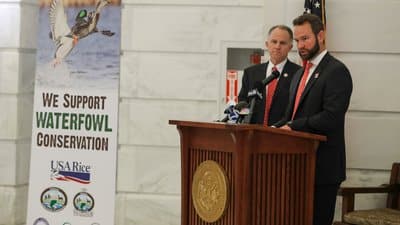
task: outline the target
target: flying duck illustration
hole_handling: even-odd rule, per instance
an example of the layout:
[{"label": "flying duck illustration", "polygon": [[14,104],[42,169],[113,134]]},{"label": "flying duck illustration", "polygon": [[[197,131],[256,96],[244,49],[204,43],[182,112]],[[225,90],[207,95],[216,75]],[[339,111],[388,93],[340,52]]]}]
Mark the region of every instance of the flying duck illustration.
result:
[{"label": "flying duck illustration", "polygon": [[[107,0],[98,0],[95,11],[88,12],[84,9],[79,11],[75,19],[75,24],[70,28],[67,22],[67,16],[65,12],[62,0],[52,0],[49,10],[50,24],[50,30],[51,28],[50,36],[54,42],[56,46],[56,50],[54,56],[53,65],[55,66],[61,62],[72,50],[78,42],[78,40],[88,36],[88,35],[93,33],[98,32],[97,26],[100,16],[100,11],[110,2]],[[107,36],[111,36],[115,34],[109,30],[104,30],[100,32]]]}]

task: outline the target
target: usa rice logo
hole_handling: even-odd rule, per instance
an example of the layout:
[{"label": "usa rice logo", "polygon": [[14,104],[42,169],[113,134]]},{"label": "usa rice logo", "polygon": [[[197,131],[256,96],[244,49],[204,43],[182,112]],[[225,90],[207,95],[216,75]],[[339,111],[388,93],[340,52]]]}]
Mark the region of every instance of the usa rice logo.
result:
[{"label": "usa rice logo", "polygon": [[52,160],[51,163],[51,178],[52,180],[76,182],[82,184],[87,184],[91,183],[91,166],[78,161],[71,161],[73,162],[58,160]]}]

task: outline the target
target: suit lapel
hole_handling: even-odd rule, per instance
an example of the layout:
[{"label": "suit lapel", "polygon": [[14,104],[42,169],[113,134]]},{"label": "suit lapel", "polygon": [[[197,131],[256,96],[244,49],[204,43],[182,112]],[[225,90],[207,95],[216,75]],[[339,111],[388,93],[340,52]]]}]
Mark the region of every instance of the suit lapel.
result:
[{"label": "suit lapel", "polygon": [[304,74],[304,69],[302,66],[302,68],[298,70],[296,76],[294,76],[293,81],[292,81],[294,85],[292,86],[296,88],[295,89],[292,93],[291,99],[292,98],[296,99],[297,89],[298,87],[302,77],[303,72]]},{"label": "suit lapel", "polygon": [[292,112],[294,107],[297,91],[297,89],[299,85],[302,75],[304,72],[304,68],[302,67],[295,73],[293,78],[292,80],[292,84],[290,85],[289,96],[289,103],[288,107],[290,107],[290,111]]},{"label": "suit lapel", "polygon": [[[266,63],[261,67],[259,67],[259,71],[256,74],[258,82],[259,81],[261,81],[266,78],[266,73],[268,66],[268,62]],[[263,98],[264,100],[266,96],[266,95],[265,91],[264,90],[262,94]]]},{"label": "suit lapel", "polygon": [[[309,79],[304,90],[300,99],[299,105],[300,105],[305,97],[319,78],[321,73],[321,72],[328,62],[331,57],[329,54],[330,53],[327,53],[318,65],[317,67],[312,74],[311,74]],[[301,76],[300,77],[301,79]]]},{"label": "suit lapel", "polygon": [[279,77],[279,81],[282,81],[280,80],[285,81],[283,80],[288,79],[289,75],[289,72],[290,68],[289,70],[290,64],[289,66],[290,62],[288,61],[287,61],[283,68],[282,73]]},{"label": "suit lapel", "polygon": [[280,74],[279,79],[276,87],[274,96],[272,102],[273,105],[275,97],[281,90],[282,92],[282,87],[283,87],[285,82],[288,82],[285,80],[289,78],[289,73],[290,61],[288,60],[284,66],[281,75]]},{"label": "suit lapel", "polygon": [[264,66],[260,67],[259,66],[259,70],[256,74],[260,77],[257,77],[257,80],[262,80],[266,78],[266,71],[268,67],[268,62],[262,65]]}]

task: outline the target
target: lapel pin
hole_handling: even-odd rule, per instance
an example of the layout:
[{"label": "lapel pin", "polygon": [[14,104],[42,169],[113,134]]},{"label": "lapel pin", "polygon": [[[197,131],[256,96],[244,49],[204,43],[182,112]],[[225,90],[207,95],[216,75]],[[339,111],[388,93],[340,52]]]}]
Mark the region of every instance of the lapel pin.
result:
[{"label": "lapel pin", "polygon": [[289,76],[287,75],[289,74],[285,73],[283,75],[285,78]]},{"label": "lapel pin", "polygon": [[314,77],[316,80],[319,76],[319,73],[316,73]]}]

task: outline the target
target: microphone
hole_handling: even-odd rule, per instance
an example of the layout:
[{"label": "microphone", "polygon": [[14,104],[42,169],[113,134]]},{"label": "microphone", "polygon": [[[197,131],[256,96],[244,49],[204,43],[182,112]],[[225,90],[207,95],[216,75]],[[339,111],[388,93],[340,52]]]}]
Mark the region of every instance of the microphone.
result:
[{"label": "microphone", "polygon": [[242,101],[240,102],[234,107],[238,112],[239,117],[238,118],[236,122],[237,123],[242,123],[244,118],[249,114],[249,105],[246,101]]},{"label": "microphone", "polygon": [[242,110],[248,109],[249,105],[246,101],[242,101],[238,103],[237,103],[234,108],[238,110],[240,112],[244,111]]},{"label": "microphone", "polygon": [[253,99],[259,97],[257,98],[262,99],[262,92],[265,87],[265,86],[262,81],[257,81],[256,83],[255,81],[254,87],[253,89],[249,91],[247,96],[249,100],[250,99]]},{"label": "microphone", "polygon": [[[250,98],[250,106],[248,115],[244,118],[243,123],[250,123],[254,108],[257,98],[260,99],[262,99],[262,92],[265,86],[262,81],[256,81],[254,85],[254,89],[248,92],[248,98]],[[271,82],[270,80],[269,82]]]},{"label": "microphone", "polygon": [[235,105],[233,104],[229,104],[227,108],[224,110],[224,114],[226,114],[226,115],[223,119],[219,120],[216,121],[218,122],[227,122],[229,120],[229,116],[232,112],[233,114],[233,112]]},{"label": "microphone", "polygon": [[[223,119],[219,120],[216,121],[219,122],[237,123],[241,123],[241,120],[242,122],[244,116],[248,114],[248,103],[244,101],[242,101],[237,104],[235,106],[233,102],[229,103],[228,102],[228,107],[224,110],[224,114],[226,114],[226,115]],[[246,112],[247,110],[247,114]]]},{"label": "microphone", "polygon": [[247,102],[243,101],[241,101],[234,106],[233,109],[228,116],[228,118],[229,118],[227,122],[230,123],[235,123],[237,124],[242,123],[243,120],[245,116],[249,114],[249,105]]},{"label": "microphone", "polygon": [[254,89],[248,93],[248,97],[251,98],[250,107],[248,115],[244,118],[243,123],[250,123],[253,114],[254,108],[256,102],[256,98],[262,99],[262,93],[264,90],[266,85],[267,85],[280,76],[280,74],[278,70],[274,70],[270,75],[261,81],[256,82],[254,86],[256,88]]},{"label": "microphone", "polygon": [[264,87],[274,80],[275,79],[279,77],[280,75],[279,71],[278,70],[274,70],[269,76],[262,80],[263,87]]},{"label": "microphone", "polygon": [[237,122],[239,118],[239,111],[237,109],[233,108],[232,112],[229,114],[228,115],[228,119],[227,123],[237,123]]}]

